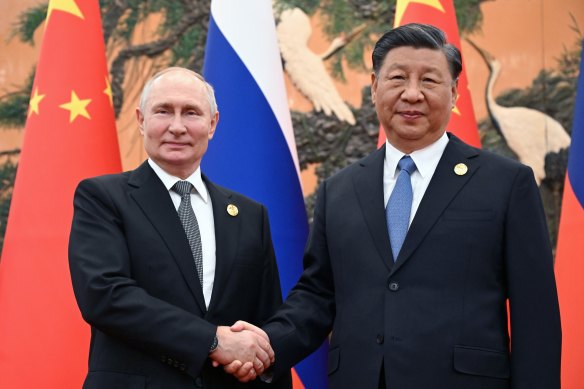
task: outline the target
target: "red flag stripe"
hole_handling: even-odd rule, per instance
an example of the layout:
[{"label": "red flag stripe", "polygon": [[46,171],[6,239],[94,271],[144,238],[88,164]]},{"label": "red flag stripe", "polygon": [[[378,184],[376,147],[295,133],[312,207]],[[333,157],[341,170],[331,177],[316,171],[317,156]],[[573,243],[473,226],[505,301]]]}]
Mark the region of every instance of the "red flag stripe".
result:
[{"label": "red flag stripe", "polygon": [[565,183],[559,229],[555,267],[562,323],[562,373],[561,380],[563,389],[581,389],[584,382],[584,334],[584,283],[582,279],[584,275],[584,241],[583,236],[584,224],[584,56],[583,52],[580,67],[580,72],[575,106],[571,144],[569,152],[569,160]]}]

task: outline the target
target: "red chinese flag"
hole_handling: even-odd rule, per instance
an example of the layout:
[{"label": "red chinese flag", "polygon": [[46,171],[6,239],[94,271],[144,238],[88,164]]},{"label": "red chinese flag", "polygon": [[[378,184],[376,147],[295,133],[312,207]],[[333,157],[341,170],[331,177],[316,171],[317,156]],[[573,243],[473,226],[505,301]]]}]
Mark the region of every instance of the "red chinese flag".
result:
[{"label": "red chinese flag", "polygon": [[83,322],[73,295],[67,257],[68,237],[72,218],[74,190],[79,181],[86,177],[121,171],[121,167],[102,31],[98,0],[50,0],[41,50],[32,93],[0,266],[0,388],[80,388],[86,371],[89,342],[89,327]]},{"label": "red chinese flag", "polygon": [[[460,40],[453,0],[396,0],[396,11],[393,28],[410,23],[421,23],[434,25],[445,32],[450,43],[461,50]],[[463,67],[458,84],[458,99],[452,113],[447,129],[467,143],[476,147],[481,147],[480,139],[477,124],[475,118],[468,82],[463,61]],[[380,127],[378,146],[380,146],[385,142],[386,138],[383,128]]]},{"label": "red chinese flag", "polygon": [[583,387],[584,379],[584,312],[584,241],[583,237],[584,227],[584,50],[583,52],[580,70],[574,114],[571,144],[563,197],[555,265],[562,324],[563,339],[562,350],[562,373],[561,380],[563,389],[579,389]]}]

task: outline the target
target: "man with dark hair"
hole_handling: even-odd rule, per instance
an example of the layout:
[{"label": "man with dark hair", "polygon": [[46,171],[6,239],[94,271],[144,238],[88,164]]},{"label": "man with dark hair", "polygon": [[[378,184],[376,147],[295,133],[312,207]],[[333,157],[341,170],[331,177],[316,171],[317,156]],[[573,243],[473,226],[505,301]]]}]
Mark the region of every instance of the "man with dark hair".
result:
[{"label": "man with dark hair", "polygon": [[[540,196],[530,167],[467,145],[445,130],[457,98],[457,81],[461,68],[461,53],[447,42],[444,32],[430,25],[408,24],[387,32],[378,41],[373,52],[372,100],[388,140],[383,147],[325,181],[320,187],[301,278],[277,313],[264,326],[278,360],[273,370],[274,378],[314,350],[331,334],[328,373],[331,388],[452,389],[560,389],[561,330],[551,250]],[[252,364],[234,363],[225,369],[243,378]],[[232,330],[249,329],[263,333],[241,321]]]},{"label": "man with dark hair", "polygon": [[[135,170],[125,173],[91,178],[80,183],[74,198],[74,215],[70,239],[69,256],[74,292],[83,317],[91,326],[91,343],[89,353],[89,370],[83,388],[89,389],[137,388],[166,389],[193,388],[260,388],[268,385],[260,381],[244,384],[212,365],[225,364],[236,358],[249,363],[260,373],[273,362],[273,353],[266,338],[249,331],[239,334],[232,332],[227,326],[244,317],[255,324],[261,324],[282,302],[279,279],[265,207],[237,193],[214,184],[201,173],[200,163],[214,134],[219,117],[212,87],[198,74],[187,69],[172,67],[157,73],[146,83],[136,115],[148,160]],[[291,389],[291,377],[289,372],[269,386],[277,389]]]}]

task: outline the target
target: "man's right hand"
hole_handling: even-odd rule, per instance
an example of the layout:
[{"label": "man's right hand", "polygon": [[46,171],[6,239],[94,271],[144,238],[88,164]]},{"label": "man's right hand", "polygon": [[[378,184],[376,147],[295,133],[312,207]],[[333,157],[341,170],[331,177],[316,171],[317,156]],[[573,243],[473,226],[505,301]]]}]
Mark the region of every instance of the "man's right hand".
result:
[{"label": "man's right hand", "polygon": [[[254,379],[265,371],[269,366],[263,365],[261,369],[257,369],[258,365],[247,362],[244,362],[240,360],[236,360],[224,366],[225,373],[226,372],[233,375],[241,382],[247,382]],[[247,332],[251,332],[265,340],[269,345],[269,337],[262,329],[254,325],[244,321],[238,321],[230,327],[230,330],[235,333]],[[271,351],[270,364],[275,363],[275,356],[273,351],[270,346]]]},{"label": "man's right hand", "polygon": [[267,335],[260,329],[246,322],[237,322],[232,328],[224,326],[218,327],[217,332],[218,345],[217,349],[210,354],[214,366],[225,365],[225,371],[233,375],[242,382],[247,382],[254,379],[268,368],[274,360],[274,353],[269,343]]}]

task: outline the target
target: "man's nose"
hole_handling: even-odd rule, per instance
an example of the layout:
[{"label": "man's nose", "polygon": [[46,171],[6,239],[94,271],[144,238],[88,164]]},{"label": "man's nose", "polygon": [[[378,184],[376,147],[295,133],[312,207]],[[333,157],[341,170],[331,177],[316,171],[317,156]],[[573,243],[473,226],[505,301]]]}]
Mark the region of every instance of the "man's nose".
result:
[{"label": "man's nose", "polygon": [[182,115],[180,113],[176,113],[172,118],[169,127],[169,131],[174,134],[179,134],[185,132],[186,132],[186,127],[183,121]]},{"label": "man's nose", "polygon": [[415,81],[409,81],[405,86],[400,98],[409,102],[414,102],[423,99],[423,95],[420,83]]}]

